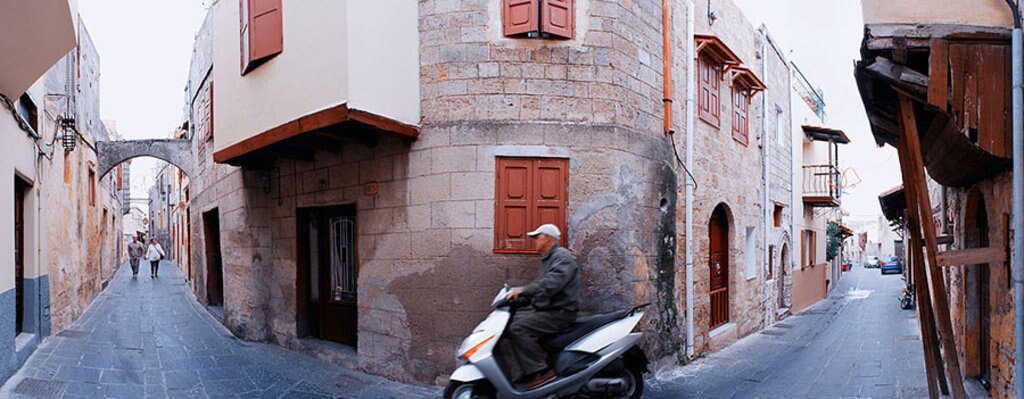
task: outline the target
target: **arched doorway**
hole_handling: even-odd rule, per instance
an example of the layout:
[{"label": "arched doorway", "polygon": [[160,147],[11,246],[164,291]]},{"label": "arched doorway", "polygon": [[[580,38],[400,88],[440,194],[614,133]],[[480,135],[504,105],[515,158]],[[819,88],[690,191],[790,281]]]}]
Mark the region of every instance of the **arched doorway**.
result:
[{"label": "arched doorway", "polygon": [[[982,385],[989,388],[991,379],[991,347],[990,316],[991,311],[990,298],[990,275],[989,264],[966,265],[965,282],[968,294],[967,309],[967,341],[968,372],[983,382]],[[965,211],[964,248],[984,248],[989,246],[989,226],[985,201],[980,191],[974,189],[968,196]]]},{"label": "arched doorway", "polygon": [[710,285],[709,289],[711,314],[710,321],[710,329],[714,329],[729,322],[729,241],[728,237],[729,231],[728,219],[724,205],[718,205],[713,211],[709,224],[709,257]]},{"label": "arched doorway", "polygon": [[778,268],[778,276],[777,281],[778,287],[777,304],[779,309],[783,309],[787,307],[785,284],[787,273],[786,267],[787,267],[789,260],[789,252],[787,243],[783,243],[780,252],[780,260]]}]

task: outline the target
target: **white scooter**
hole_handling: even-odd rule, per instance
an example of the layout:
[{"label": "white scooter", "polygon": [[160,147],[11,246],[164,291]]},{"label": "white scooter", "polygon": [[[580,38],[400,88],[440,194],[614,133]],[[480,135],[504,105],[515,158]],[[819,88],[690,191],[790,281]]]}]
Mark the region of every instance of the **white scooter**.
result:
[{"label": "white scooter", "polygon": [[642,333],[632,331],[643,315],[641,310],[646,304],[626,310],[580,318],[565,332],[543,342],[549,354],[549,364],[556,373],[557,378],[531,391],[514,385],[503,371],[502,359],[495,358],[494,350],[506,331],[514,312],[513,304],[505,299],[511,287],[506,284],[491,303],[494,310],[462,343],[458,350],[458,358],[467,362],[454,371],[444,392],[444,399],[502,398],[511,399],[556,398],[573,395],[584,398],[624,398],[637,399],[642,396],[644,386],[643,373],[647,372],[648,359],[638,345],[642,337]]}]

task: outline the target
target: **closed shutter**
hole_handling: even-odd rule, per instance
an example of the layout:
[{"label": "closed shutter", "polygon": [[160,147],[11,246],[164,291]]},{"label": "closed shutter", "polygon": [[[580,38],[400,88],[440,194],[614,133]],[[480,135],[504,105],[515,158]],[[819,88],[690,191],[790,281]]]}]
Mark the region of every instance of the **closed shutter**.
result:
[{"label": "closed shutter", "polygon": [[574,35],[574,0],[541,0],[541,30],[555,38],[572,39]]},{"label": "closed shutter", "polygon": [[734,88],[733,91],[733,123],[732,130],[734,139],[744,144],[748,144],[748,109],[749,111],[748,91]]},{"label": "closed shutter", "polygon": [[531,217],[531,202],[533,188],[531,172],[532,166],[532,161],[527,159],[503,158],[497,158],[495,234],[495,252],[525,252],[533,248],[526,234],[530,229],[529,225]]},{"label": "closed shutter", "polygon": [[516,36],[538,31],[540,27],[539,20],[540,13],[538,7],[538,0],[502,0],[502,17],[504,36]]},{"label": "closed shutter", "polygon": [[699,103],[699,114],[700,118],[716,127],[720,126],[720,98],[719,94],[720,84],[720,67],[706,56],[699,56],[699,69],[700,79],[699,86],[700,90]]},{"label": "closed shutter", "polygon": [[562,233],[561,242],[562,247],[567,245],[567,238],[565,222],[566,218],[566,212],[568,176],[567,159],[539,159],[534,161],[535,206],[533,224],[528,227],[532,229],[543,224],[555,224]]},{"label": "closed shutter", "polygon": [[241,0],[241,39],[242,75],[246,73],[283,50],[282,0]]},{"label": "closed shutter", "polygon": [[801,263],[800,261],[801,268],[806,267],[808,264],[809,251],[808,244],[809,246],[808,231],[804,229],[801,233],[801,241],[802,245],[801,256]]},{"label": "closed shutter", "polygon": [[566,211],[568,192],[568,159],[528,158],[514,158],[498,157],[496,163],[495,252],[512,253],[535,253],[533,244],[526,233],[540,225],[549,223],[558,226],[562,233],[561,242],[562,246],[567,246]]}]

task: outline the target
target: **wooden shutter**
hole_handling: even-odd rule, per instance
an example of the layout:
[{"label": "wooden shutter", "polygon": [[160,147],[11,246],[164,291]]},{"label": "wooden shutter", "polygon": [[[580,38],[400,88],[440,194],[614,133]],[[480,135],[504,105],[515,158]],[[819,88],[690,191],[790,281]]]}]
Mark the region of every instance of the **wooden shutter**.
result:
[{"label": "wooden shutter", "polygon": [[538,0],[502,0],[502,19],[504,36],[517,36],[539,31],[540,26],[539,21],[540,14],[538,6]]},{"label": "wooden shutter", "polygon": [[495,252],[529,252],[532,247],[526,234],[529,230],[529,225],[531,217],[531,201],[533,188],[532,175],[532,161],[527,159],[505,158],[497,158],[495,234]]},{"label": "wooden shutter", "polygon": [[496,162],[495,243],[495,252],[506,253],[535,253],[533,245],[526,233],[542,224],[549,223],[557,225],[562,232],[561,245],[567,246],[567,232],[566,215],[568,179],[568,159],[526,158],[517,158],[497,157]]},{"label": "wooden shutter", "polygon": [[574,35],[574,0],[541,0],[541,31],[550,35],[555,38],[568,39],[572,39]]},{"label": "wooden shutter", "polygon": [[532,229],[543,224],[555,224],[562,233],[561,246],[567,246],[566,212],[568,177],[568,163],[566,159],[536,159],[534,163],[534,199],[535,203],[533,223],[528,227]]},{"label": "wooden shutter", "polygon": [[699,114],[700,118],[716,127],[720,127],[720,98],[719,94],[720,84],[720,66],[706,56],[702,55],[699,58],[699,69],[700,79],[699,86],[700,90],[699,103]]},{"label": "wooden shutter", "polygon": [[241,45],[242,71],[243,75],[283,50],[282,0],[240,0],[241,6]]},{"label": "wooden shutter", "polygon": [[748,122],[749,100],[749,91],[733,87],[733,122],[732,128],[733,138],[745,145],[748,144],[748,132],[749,126]]},{"label": "wooden shutter", "polygon": [[205,121],[207,132],[206,141],[212,141],[214,137],[214,127],[213,123],[214,109],[214,105],[213,101],[214,97],[213,86],[212,80],[209,84],[208,93],[208,102],[207,113]]}]

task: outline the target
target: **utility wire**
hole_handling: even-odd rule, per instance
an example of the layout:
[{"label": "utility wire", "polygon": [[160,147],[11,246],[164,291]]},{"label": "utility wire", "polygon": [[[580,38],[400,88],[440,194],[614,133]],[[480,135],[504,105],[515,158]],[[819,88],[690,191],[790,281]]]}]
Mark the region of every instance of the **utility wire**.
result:
[{"label": "utility wire", "polygon": [[698,187],[698,184],[694,177],[680,157],[677,151],[676,144],[674,140],[674,134],[670,133],[668,135],[670,138],[672,145],[673,152],[678,164],[683,168],[685,172],[693,183],[694,185],[694,191],[696,191]]}]

